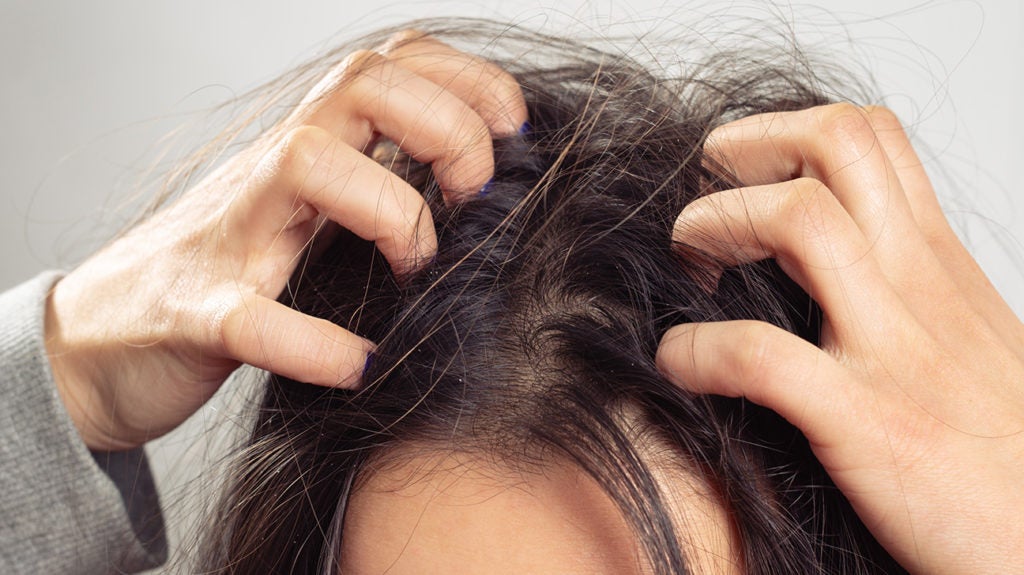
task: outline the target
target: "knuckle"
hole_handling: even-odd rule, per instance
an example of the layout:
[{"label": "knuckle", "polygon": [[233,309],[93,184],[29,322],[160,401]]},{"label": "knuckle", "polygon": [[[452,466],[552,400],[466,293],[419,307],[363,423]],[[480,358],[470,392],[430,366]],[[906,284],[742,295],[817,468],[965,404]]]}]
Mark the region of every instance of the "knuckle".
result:
[{"label": "knuckle", "polygon": [[248,314],[242,298],[235,294],[215,294],[204,302],[201,316],[202,341],[207,342],[219,353],[236,359],[240,353],[242,346],[240,342],[242,335],[252,329],[251,320],[252,316]]},{"label": "knuckle", "polygon": [[768,324],[756,321],[744,322],[743,328],[738,332],[736,344],[731,348],[735,355],[732,359],[738,380],[750,384],[751,388],[755,389],[771,379],[778,367],[780,354],[775,345],[776,337],[775,329]]},{"label": "knuckle", "polygon": [[303,125],[291,129],[285,134],[279,144],[275,158],[275,170],[279,176],[289,183],[299,185],[322,160],[325,153],[333,143],[333,137],[325,130],[317,126]]},{"label": "knuckle", "polygon": [[802,241],[815,241],[822,238],[827,241],[834,233],[840,221],[841,206],[825,184],[814,178],[803,177],[791,181],[785,193],[779,196],[778,213],[787,230],[798,235]]},{"label": "knuckle", "polygon": [[436,160],[441,169],[447,169],[458,164],[458,169],[463,175],[474,174],[478,175],[491,172],[494,166],[493,145],[487,125],[479,115],[460,113],[456,116],[452,116],[444,133],[439,135],[444,141],[443,148],[436,151]]},{"label": "knuckle", "polygon": [[300,108],[312,111],[325,102],[327,99],[358,86],[359,80],[365,77],[372,69],[380,67],[386,60],[383,56],[371,50],[362,49],[352,52],[339,62],[333,65],[316,84],[302,101]]},{"label": "knuckle", "polygon": [[867,112],[861,108],[849,102],[843,102],[826,106],[819,109],[818,116],[818,121],[821,131],[829,141],[829,145],[856,157],[866,156],[878,144],[874,128]]},{"label": "knuckle", "polygon": [[481,65],[480,70],[481,81],[478,89],[484,93],[488,94],[500,102],[504,103],[520,96],[521,90],[518,80],[509,72],[495,63],[482,59],[478,59]]},{"label": "knuckle", "polygon": [[808,177],[802,177],[789,181],[784,193],[778,196],[778,210],[781,215],[792,218],[800,218],[810,213],[818,212],[825,209],[825,205],[829,203],[830,192],[823,182],[817,179]]},{"label": "knuckle", "polygon": [[344,87],[348,87],[357,79],[364,76],[373,68],[381,66],[386,60],[382,55],[372,50],[361,49],[348,54],[341,62],[334,66],[314,88],[311,93],[312,99],[316,100],[339,91]]},{"label": "knuckle", "polygon": [[380,52],[386,54],[392,53],[410,44],[429,39],[429,34],[415,28],[406,28],[390,35],[384,42],[381,47]]},{"label": "knuckle", "polygon": [[374,67],[382,65],[386,58],[379,53],[375,51],[367,49],[361,49],[353,52],[346,56],[339,68],[340,70],[339,79],[349,78],[354,75],[361,74]]},{"label": "knuckle", "polygon": [[419,218],[426,208],[425,200],[419,194],[413,193],[403,194],[400,198],[393,195],[388,196],[393,199],[393,204],[378,210],[376,214],[377,224],[384,229],[399,230],[414,229]]},{"label": "knuckle", "polygon": [[461,73],[472,75],[475,80],[474,89],[478,95],[486,95],[488,103],[493,102],[500,106],[516,102],[522,95],[516,78],[499,66],[493,63],[474,55],[460,52],[447,44],[416,28],[409,28],[393,34],[380,47],[379,52],[395,58],[400,58],[406,55],[428,55],[443,58],[465,58],[467,64]]},{"label": "knuckle", "polygon": [[395,194],[386,193],[380,195],[376,202],[373,212],[360,214],[366,225],[372,223],[374,233],[381,237],[385,237],[386,233],[395,231],[403,228],[402,224],[401,209],[402,202],[395,197]]},{"label": "knuckle", "polygon": [[903,126],[897,115],[889,108],[882,106],[866,106],[863,109],[869,121],[876,131],[881,130],[896,130],[903,131]]},{"label": "knuckle", "polygon": [[800,177],[792,180],[791,194],[803,200],[816,198],[823,194],[831,194],[823,182],[815,178],[809,177]]},{"label": "knuckle", "polygon": [[468,149],[477,149],[486,150],[490,155],[491,143],[490,133],[487,125],[481,117],[475,114],[464,114],[450,134],[450,143],[454,147],[453,151],[456,156],[464,154]]}]

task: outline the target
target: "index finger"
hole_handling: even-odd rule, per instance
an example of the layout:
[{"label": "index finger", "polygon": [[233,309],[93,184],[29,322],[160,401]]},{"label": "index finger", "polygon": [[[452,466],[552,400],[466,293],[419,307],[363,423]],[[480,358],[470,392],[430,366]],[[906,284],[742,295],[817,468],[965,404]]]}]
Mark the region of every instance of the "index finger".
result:
[{"label": "index finger", "polygon": [[348,56],[346,70],[334,82],[333,92],[327,99],[307,109],[301,123],[320,127],[350,146],[365,153],[377,134],[383,135],[419,162],[429,163],[447,199],[458,195],[476,193],[493,176],[494,162],[492,139],[488,127],[480,116],[459,97],[430,80],[399,65],[377,52],[361,51]]},{"label": "index finger", "polygon": [[432,81],[459,97],[478,113],[495,136],[508,136],[519,132],[527,120],[526,102],[517,80],[510,74],[495,64],[484,59],[458,50],[417,30],[408,30],[393,36],[380,51],[395,63]]},{"label": "index finger", "polygon": [[292,123],[318,125],[356,149],[367,150],[378,133],[383,134],[419,161],[432,163],[433,170],[449,201],[454,194],[475,193],[493,176],[493,150],[490,138],[517,133],[525,124],[527,111],[524,97],[516,79],[495,64],[459,51],[417,31],[408,31],[395,36],[378,51],[363,50],[355,53],[326,75],[306,97],[291,118]]}]

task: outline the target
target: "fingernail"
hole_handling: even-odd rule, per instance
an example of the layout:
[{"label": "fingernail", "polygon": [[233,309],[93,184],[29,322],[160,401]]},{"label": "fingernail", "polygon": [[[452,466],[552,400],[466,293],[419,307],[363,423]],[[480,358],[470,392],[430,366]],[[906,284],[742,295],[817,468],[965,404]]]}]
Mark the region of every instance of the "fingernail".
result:
[{"label": "fingernail", "polygon": [[490,193],[493,183],[493,178],[490,178],[479,191],[479,196],[483,197]]},{"label": "fingernail", "polygon": [[375,356],[373,352],[368,352],[367,356],[361,376],[361,380],[365,383],[367,373],[371,368],[374,361]]},{"label": "fingernail", "polygon": [[532,126],[529,121],[525,121],[518,130],[518,135],[526,135],[532,131]]}]

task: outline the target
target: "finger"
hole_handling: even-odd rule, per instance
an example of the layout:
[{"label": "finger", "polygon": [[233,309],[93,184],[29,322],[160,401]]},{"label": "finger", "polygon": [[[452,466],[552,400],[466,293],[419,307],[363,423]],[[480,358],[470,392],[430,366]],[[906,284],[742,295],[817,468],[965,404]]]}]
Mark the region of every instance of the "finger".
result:
[{"label": "finger", "polygon": [[882,269],[898,289],[912,291],[936,284],[935,277],[943,271],[925,241],[910,206],[898,173],[880,142],[867,112],[851,104],[843,103],[796,112],[763,114],[726,124],[712,133],[705,148],[708,154],[730,169],[744,185],[761,185],[803,177],[817,178],[828,187],[857,224],[873,249]]},{"label": "finger", "polygon": [[1012,310],[991,283],[983,271],[956,235],[944,214],[922,163],[914,149],[899,119],[888,109],[880,107],[866,107],[865,111],[882,147],[890,159],[906,193],[910,207],[926,241],[942,266],[948,271],[947,276],[966,297],[966,301],[985,318],[1003,338],[1014,337],[1024,345],[1024,340],[1019,339],[1020,324]]},{"label": "finger", "polygon": [[[255,172],[268,178],[248,200],[251,205],[241,211],[234,228],[246,231],[244,238],[251,243],[253,233],[273,238],[283,238],[282,229],[301,228],[320,213],[364,239],[373,241],[398,275],[408,272],[433,256],[438,245],[429,208],[421,195],[399,176],[317,127],[303,126],[290,132],[272,153],[265,157]],[[292,245],[276,250],[288,257],[294,257],[296,246]]]},{"label": "finger", "polygon": [[843,367],[825,352],[806,341],[775,326],[759,321],[729,321],[675,326],[664,335],[657,350],[656,361],[659,370],[671,381],[693,392],[745,398],[778,413],[804,432],[816,445],[829,445],[852,440],[857,427],[859,406],[864,404],[862,387]]},{"label": "finger", "polygon": [[463,100],[479,114],[495,136],[506,136],[516,134],[527,120],[526,104],[520,86],[514,77],[500,67],[483,59],[455,49],[416,30],[408,30],[395,35],[380,51],[390,60],[414,73],[430,80]]},{"label": "finger", "polygon": [[845,329],[862,326],[874,334],[891,320],[877,310],[900,310],[903,306],[880,270],[867,241],[851,217],[822,183],[807,177],[782,183],[723,191],[700,198],[685,208],[676,221],[673,240],[700,250],[730,266],[774,257],[785,272],[821,305],[830,321]]},{"label": "finger", "polygon": [[257,295],[250,295],[225,314],[220,323],[221,345],[226,356],[298,381],[333,387],[352,387],[358,384],[368,353],[374,348],[370,342],[326,320],[309,316],[273,300]]},{"label": "finger", "polygon": [[494,163],[492,139],[487,125],[477,112],[457,96],[433,82],[398,65],[375,52],[361,51],[351,55],[339,71],[327,77],[313,93],[324,92],[312,102],[302,105],[301,122],[322,127],[356,149],[364,149],[378,131],[418,161],[431,164],[437,180],[449,199],[478,192],[493,175]]},{"label": "finger", "polygon": [[930,241],[935,235],[943,235],[949,228],[928,176],[901,123],[892,111],[880,106],[867,106],[863,111],[880,146],[889,160],[901,184],[908,201],[908,205],[923,235]]}]

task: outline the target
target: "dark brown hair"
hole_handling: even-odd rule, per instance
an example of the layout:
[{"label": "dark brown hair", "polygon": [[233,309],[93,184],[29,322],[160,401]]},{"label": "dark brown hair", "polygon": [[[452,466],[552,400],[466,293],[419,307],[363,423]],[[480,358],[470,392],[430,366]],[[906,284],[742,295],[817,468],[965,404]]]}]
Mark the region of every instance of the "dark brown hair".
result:
[{"label": "dark brown hair", "polygon": [[358,391],[327,389],[270,376],[252,434],[234,467],[204,543],[199,571],[215,573],[337,573],[347,500],[379,458],[403,446],[484,453],[514,467],[560,462],[579,466],[607,492],[632,528],[656,574],[687,573],[686,557],[678,542],[687,538],[672,520],[639,442],[652,440],[669,447],[682,466],[703,478],[726,506],[738,532],[744,569],[750,573],[894,573],[902,570],[873,539],[815,459],[801,434],[777,415],[741,400],[694,396],[669,383],[656,369],[653,356],[662,333],[677,323],[748,318],[771,322],[816,342],[820,321],[818,308],[770,262],[726,271],[711,294],[701,256],[671,243],[671,228],[681,209],[699,196],[738,184],[701,153],[708,131],[729,120],[755,113],[801,109],[829,102],[827,83],[808,62],[789,51],[721,52],[687,65],[685,77],[668,77],[623,55],[569,41],[478,22],[417,22],[418,29],[460,46],[475,44],[519,79],[529,107],[530,131],[496,142],[496,173],[485,194],[455,206],[445,205],[429,170],[383,144],[375,153],[423,192],[434,215],[439,241],[437,258],[408,278],[396,279],[371,245],[344,231],[294,278],[283,299],[304,312],[331,320],[380,344]]}]

